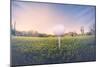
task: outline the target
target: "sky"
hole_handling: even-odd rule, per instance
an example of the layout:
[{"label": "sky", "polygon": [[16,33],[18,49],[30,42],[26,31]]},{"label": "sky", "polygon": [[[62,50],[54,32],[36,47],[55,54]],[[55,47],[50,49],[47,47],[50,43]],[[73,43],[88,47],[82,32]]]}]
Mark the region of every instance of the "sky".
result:
[{"label": "sky", "polygon": [[64,31],[65,33],[70,32],[82,33],[80,31],[80,29],[83,25],[84,29],[85,30],[83,31],[88,32],[91,26],[91,25],[95,23],[95,6],[85,6],[87,5],[82,6],[82,5],[62,4],[46,3],[35,2],[31,2],[17,1],[12,1],[12,15],[11,13],[12,17],[12,27],[15,22],[16,22],[16,30],[21,31],[37,31],[41,33],[52,34],[54,34],[54,30],[57,25],[60,25],[64,27]]}]

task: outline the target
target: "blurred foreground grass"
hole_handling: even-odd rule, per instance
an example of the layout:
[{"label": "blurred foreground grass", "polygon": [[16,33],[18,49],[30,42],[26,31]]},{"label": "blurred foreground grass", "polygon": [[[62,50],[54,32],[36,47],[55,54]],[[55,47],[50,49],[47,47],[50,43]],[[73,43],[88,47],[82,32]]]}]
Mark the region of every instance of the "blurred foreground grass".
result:
[{"label": "blurred foreground grass", "polygon": [[66,36],[61,38],[61,46],[60,50],[58,47],[57,38],[55,37],[13,37],[11,40],[11,52],[12,52],[11,56],[12,61],[12,65],[22,65],[37,64],[45,64],[58,63],[73,62],[91,61],[95,61],[96,59],[96,47],[95,36],[77,36],[73,37],[69,36]]}]

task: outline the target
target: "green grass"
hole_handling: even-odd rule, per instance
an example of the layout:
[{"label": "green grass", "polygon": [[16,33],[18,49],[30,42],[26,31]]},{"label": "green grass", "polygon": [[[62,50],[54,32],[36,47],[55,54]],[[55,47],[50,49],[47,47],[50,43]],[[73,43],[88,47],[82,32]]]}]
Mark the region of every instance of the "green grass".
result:
[{"label": "green grass", "polygon": [[60,49],[58,48],[57,37],[14,37],[11,39],[11,43],[12,57],[12,64],[15,65],[21,65],[36,64],[44,64],[57,63],[72,62],[90,61],[94,61],[96,59],[95,52],[96,54],[96,50],[95,37],[93,36],[77,36],[73,37],[69,36],[66,36],[61,38],[61,47]]}]

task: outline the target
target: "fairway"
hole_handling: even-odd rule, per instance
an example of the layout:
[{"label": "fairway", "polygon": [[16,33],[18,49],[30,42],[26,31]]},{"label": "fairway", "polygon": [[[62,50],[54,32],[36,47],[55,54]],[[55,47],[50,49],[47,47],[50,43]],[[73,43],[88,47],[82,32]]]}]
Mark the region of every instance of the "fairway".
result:
[{"label": "fairway", "polygon": [[95,36],[89,35],[84,36],[86,35],[82,36],[73,36],[75,37],[69,36],[65,36],[61,38],[61,47],[59,50],[58,46],[57,37],[23,37],[19,36],[13,37],[11,39],[11,53],[12,55],[11,60],[13,65],[22,65],[37,64],[46,64],[55,63],[76,62],[92,61],[95,61],[96,57],[96,45]]}]

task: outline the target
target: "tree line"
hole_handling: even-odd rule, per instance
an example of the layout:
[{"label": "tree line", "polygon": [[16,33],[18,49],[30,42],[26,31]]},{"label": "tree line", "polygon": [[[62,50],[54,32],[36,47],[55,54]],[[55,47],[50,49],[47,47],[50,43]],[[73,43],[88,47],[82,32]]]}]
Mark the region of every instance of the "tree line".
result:
[{"label": "tree line", "polygon": [[[39,33],[38,31],[20,31],[16,30],[16,23],[14,23],[14,25],[11,29],[11,35],[16,36],[26,36],[39,37],[47,37],[52,36],[53,37],[57,35],[55,35],[43,33]],[[67,36],[65,35],[73,36],[86,35],[95,35],[96,31],[95,24],[91,25],[91,27],[89,28],[89,32],[84,32],[84,26],[81,26],[80,29],[81,34],[77,34],[76,32],[71,32],[65,33],[61,36]]]}]

